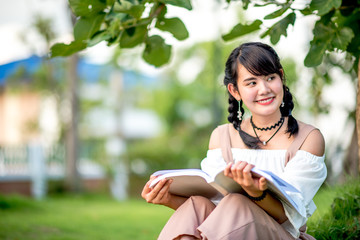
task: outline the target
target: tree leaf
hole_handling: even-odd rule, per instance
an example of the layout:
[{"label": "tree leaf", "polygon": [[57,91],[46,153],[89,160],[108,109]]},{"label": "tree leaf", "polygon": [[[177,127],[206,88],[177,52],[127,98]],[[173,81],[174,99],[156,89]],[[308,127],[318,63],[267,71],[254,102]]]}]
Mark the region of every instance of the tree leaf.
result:
[{"label": "tree leaf", "polygon": [[290,5],[288,4],[285,5],[281,8],[272,13],[267,15],[267,16],[264,17],[264,19],[273,19],[281,16],[289,9]]},{"label": "tree leaf", "polygon": [[302,13],[302,14],[306,16],[309,15],[313,14],[313,13],[309,6],[307,6],[307,7],[299,11]]},{"label": "tree leaf", "polygon": [[329,25],[332,21],[332,19],[335,13],[335,10],[333,10],[329,11],[326,15],[325,13],[323,16],[322,15],[319,21],[320,22],[324,24],[325,25]]},{"label": "tree leaf", "polygon": [[181,40],[188,38],[189,34],[185,25],[179,18],[175,17],[176,18],[172,18],[166,19],[167,18],[159,19],[157,20],[155,27],[163,31],[167,31],[171,33],[176,39]]},{"label": "tree leaf", "polygon": [[103,11],[106,7],[106,2],[105,2],[101,0],[69,0],[69,4],[72,10],[76,16],[79,16],[88,17]]},{"label": "tree leaf", "polygon": [[224,41],[228,41],[233,39],[250,33],[260,29],[260,24],[261,26],[262,22],[261,20],[256,20],[249,25],[244,25],[240,23],[235,26],[234,27],[230,32],[230,33],[223,35],[222,38]]},{"label": "tree leaf", "polygon": [[251,0],[242,0],[243,6],[242,6],[244,10],[247,10]]},{"label": "tree leaf", "polygon": [[310,4],[310,10],[313,11],[317,11],[317,15],[321,16],[327,13],[333,9],[337,9],[341,6],[342,0],[312,0]]},{"label": "tree leaf", "polygon": [[310,43],[310,49],[304,61],[305,66],[310,67],[314,67],[320,65],[323,59],[326,50],[332,50],[331,47],[331,42],[333,38],[335,30],[332,27],[324,25],[321,21],[318,21],[315,25],[314,29],[313,30],[314,37],[313,39]]},{"label": "tree leaf", "polygon": [[87,44],[82,41],[74,41],[67,45],[62,43],[58,43],[52,46],[50,50],[50,54],[51,58],[61,56],[69,56],[86,48]]},{"label": "tree leaf", "polygon": [[119,0],[114,3],[113,10],[116,12],[122,12],[127,11],[134,5],[130,2],[125,0]]},{"label": "tree leaf", "polygon": [[147,25],[143,25],[135,27],[134,27],[125,31],[123,31],[121,36],[120,39],[120,47],[123,48],[132,48],[138,45],[139,44],[143,43],[147,34]]},{"label": "tree leaf", "polygon": [[132,4],[131,2],[123,0],[121,0],[119,4],[119,2],[115,2],[113,10],[116,12],[126,13],[132,16],[137,19],[141,17],[145,9],[145,6],[140,4]]},{"label": "tree leaf", "polygon": [[296,17],[295,13],[293,12],[289,14],[284,18],[278,22],[276,23],[271,27],[265,33],[261,35],[262,38],[268,35],[270,35],[270,39],[271,43],[275,45],[280,39],[281,35],[287,36],[287,29],[290,24],[293,25],[295,25],[294,24]]},{"label": "tree leaf", "polygon": [[75,40],[83,40],[90,39],[93,34],[99,30],[102,22],[103,22],[105,16],[106,15],[101,13],[101,14],[96,15],[93,17],[80,17],[77,21],[74,27],[74,36]]},{"label": "tree leaf", "polygon": [[146,46],[142,55],[144,60],[148,63],[155,66],[155,67],[159,67],[165,64],[169,61],[171,54],[171,46],[166,44],[163,38],[157,35],[156,35],[149,37],[146,42]]},{"label": "tree leaf", "polygon": [[306,57],[305,56],[304,65],[307,67],[315,67],[321,64],[323,59],[323,57],[327,48],[327,45],[331,42],[329,41],[322,43],[313,42],[312,40],[310,49]]},{"label": "tree leaf", "polygon": [[333,48],[336,48],[340,50],[346,51],[347,49],[347,47],[353,38],[354,36],[354,34],[351,28],[345,27],[342,28],[337,30],[335,33],[331,43],[332,43]]},{"label": "tree leaf", "polygon": [[103,30],[96,33],[94,35],[91,39],[87,41],[87,47],[91,47],[103,41],[107,41],[111,39],[112,37],[112,36],[107,30]]},{"label": "tree leaf", "polygon": [[166,4],[172,5],[175,6],[184,8],[189,10],[193,10],[192,9],[191,1],[189,0],[159,0],[159,2]]}]

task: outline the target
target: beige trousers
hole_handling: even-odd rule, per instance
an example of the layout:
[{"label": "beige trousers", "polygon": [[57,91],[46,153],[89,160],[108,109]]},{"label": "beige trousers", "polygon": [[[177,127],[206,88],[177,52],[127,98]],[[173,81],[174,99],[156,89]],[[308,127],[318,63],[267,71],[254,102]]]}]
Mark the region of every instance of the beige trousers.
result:
[{"label": "beige trousers", "polygon": [[[217,206],[206,198],[199,196],[194,196],[190,198],[176,210],[164,227],[159,236],[158,240],[178,240],[176,239],[187,240],[199,239],[206,240],[264,240],[268,239],[285,240],[295,240],[286,230],[262,209],[246,197],[240,194],[229,194],[221,200]],[[303,237],[299,239],[315,239],[308,235],[302,232]]]}]

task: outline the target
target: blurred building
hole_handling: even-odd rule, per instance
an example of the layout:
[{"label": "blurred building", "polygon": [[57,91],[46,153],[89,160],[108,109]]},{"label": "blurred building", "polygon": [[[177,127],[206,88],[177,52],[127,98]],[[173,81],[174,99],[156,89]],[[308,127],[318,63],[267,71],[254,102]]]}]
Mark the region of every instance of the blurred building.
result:
[{"label": "blurred building", "polygon": [[[52,64],[52,78],[56,81],[65,81],[64,66],[64,60],[59,59],[48,61],[41,57],[33,56],[29,58],[5,64],[0,66],[0,193],[18,193],[42,196],[46,193],[46,181],[48,180],[64,178],[65,153],[64,144],[60,141],[62,132],[62,124],[66,119],[66,104],[50,89],[33,88],[23,87],[26,85],[37,84],[35,79],[45,75],[39,73],[44,64]],[[120,158],[126,148],[127,139],[147,138],[156,136],[161,130],[161,125],[158,117],[153,111],[144,109],[136,109],[131,102],[125,102],[125,96],[131,89],[140,84],[144,86],[151,87],[157,86],[155,78],[105,65],[91,64],[80,58],[77,69],[79,82],[78,96],[83,101],[90,101],[100,103],[84,111],[78,123],[79,135],[80,139],[101,139],[105,141],[104,145],[107,155],[115,159]],[[90,189],[103,186],[106,181],[106,169],[92,158],[91,154],[79,153],[78,170],[81,176],[85,181],[84,186]],[[87,145],[84,140],[81,145]],[[92,146],[82,148],[87,150]],[[118,163],[114,168],[119,168]]]}]

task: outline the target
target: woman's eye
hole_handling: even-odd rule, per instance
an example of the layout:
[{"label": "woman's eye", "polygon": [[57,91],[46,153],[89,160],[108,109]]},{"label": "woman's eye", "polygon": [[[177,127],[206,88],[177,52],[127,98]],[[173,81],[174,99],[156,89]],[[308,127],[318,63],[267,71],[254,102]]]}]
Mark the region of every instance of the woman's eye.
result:
[{"label": "woman's eye", "polygon": [[268,81],[270,81],[274,79],[274,76],[270,76],[269,78],[268,76]]}]

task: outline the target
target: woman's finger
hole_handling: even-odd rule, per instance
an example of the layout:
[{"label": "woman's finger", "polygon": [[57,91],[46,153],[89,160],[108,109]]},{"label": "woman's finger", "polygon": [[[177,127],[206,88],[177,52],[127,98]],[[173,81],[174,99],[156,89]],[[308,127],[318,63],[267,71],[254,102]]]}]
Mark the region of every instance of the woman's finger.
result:
[{"label": "woman's finger", "polygon": [[232,177],[231,172],[231,168],[233,164],[232,163],[228,163],[224,170],[224,175],[228,177]]},{"label": "woman's finger", "polygon": [[247,162],[239,161],[239,163],[238,161],[232,169],[231,168],[231,173],[233,174],[235,178],[242,179],[243,177],[243,170],[244,168],[247,164]]},{"label": "woman's finger", "polygon": [[147,194],[146,199],[149,203],[150,200],[150,202],[154,200],[157,196],[162,188],[163,188],[166,183],[167,179],[162,179],[162,180],[158,182],[148,194]]},{"label": "woman's finger", "polygon": [[166,199],[169,195],[167,194],[169,194],[170,186],[173,181],[172,179],[169,179],[166,183],[164,187],[163,187],[159,193],[159,199],[162,203],[164,200],[168,200]]},{"label": "woman's finger", "polygon": [[261,177],[259,181],[259,189],[262,191],[266,190],[268,188],[267,185],[267,181],[265,177]]},{"label": "woman's finger", "polygon": [[150,178],[150,179],[145,185],[143,188],[141,195],[145,200],[147,194],[152,190],[150,187],[150,185],[153,179]]},{"label": "woman's finger", "polygon": [[252,177],[251,170],[251,169],[255,166],[251,164],[247,164],[243,169],[242,174],[243,172],[243,178],[245,187],[246,186],[250,186],[254,185],[254,181]]}]

